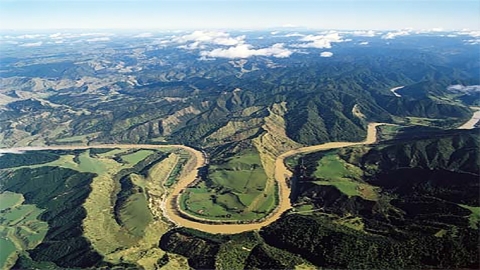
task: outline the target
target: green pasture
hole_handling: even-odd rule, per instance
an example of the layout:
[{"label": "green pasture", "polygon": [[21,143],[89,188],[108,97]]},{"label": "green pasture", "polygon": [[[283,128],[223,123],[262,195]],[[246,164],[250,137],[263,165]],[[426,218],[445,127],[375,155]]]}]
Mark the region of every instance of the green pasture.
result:
[{"label": "green pasture", "polygon": [[152,150],[139,150],[132,153],[124,155],[121,156],[121,159],[126,162],[130,164],[134,165],[138,163],[147,157],[154,153],[154,151]]},{"label": "green pasture", "polygon": [[122,149],[116,148],[118,149],[113,149],[107,152],[99,154],[97,154],[95,155],[101,158],[110,158],[115,156],[126,152],[130,150],[128,149]]},{"label": "green pasture", "polygon": [[274,190],[269,192],[261,194],[260,196],[264,199],[259,201],[257,209],[255,209],[253,210],[259,213],[267,214],[275,208],[277,204],[275,196],[276,192],[276,189],[272,189]]},{"label": "green pasture", "polygon": [[480,221],[480,207],[476,207],[460,204],[458,205],[460,206],[471,211],[472,212],[469,217],[469,221],[470,225],[471,228],[478,229],[478,228]]},{"label": "green pasture", "polygon": [[0,211],[5,209],[13,207],[19,205],[23,202],[23,196],[22,196],[19,194],[7,191],[7,192],[0,193]]},{"label": "green pasture", "polygon": [[[6,238],[2,237],[0,237],[0,269],[8,269],[11,263],[10,261],[9,263],[9,258],[12,257],[17,250],[13,242],[7,238]],[[1,230],[0,233],[4,234]]]},{"label": "green pasture", "polygon": [[142,193],[131,194],[120,211],[120,218],[122,222],[124,227],[135,236],[142,236],[145,230],[148,225],[153,219],[152,215],[148,207],[147,197]]},{"label": "green pasture", "polygon": [[211,165],[209,172],[209,177],[213,182],[219,186],[227,188],[239,193],[244,193],[246,194],[263,190],[267,180],[266,175],[261,164],[260,156],[255,152],[252,151],[240,154],[229,159],[224,163],[220,165]]},{"label": "green pasture", "polygon": [[265,190],[267,181],[267,177],[263,169],[259,154],[253,150],[248,150],[227,159],[224,163],[212,165],[210,167],[208,177],[210,181],[198,183],[196,187],[189,188],[180,196],[181,208],[191,214],[205,219],[220,220],[249,220],[261,218],[272,209],[275,207],[275,203],[274,190]]},{"label": "green pasture", "polygon": [[78,170],[82,172],[90,172],[94,173],[101,174],[105,173],[108,169],[106,164],[102,162],[98,159],[90,156],[90,150],[87,150],[78,155]]},{"label": "green pasture", "polygon": [[38,220],[38,217],[44,210],[38,208],[34,205],[26,204],[28,205],[22,204],[24,202],[24,198],[22,194],[9,192],[0,193],[0,203],[1,207],[0,214],[0,269],[10,268],[15,261],[8,259],[13,257],[17,254],[27,249],[31,249],[40,244],[45,236],[48,229],[48,223]]},{"label": "green pasture", "polygon": [[361,169],[344,161],[336,154],[332,153],[324,156],[319,160],[316,169],[313,174],[313,176],[320,180],[313,182],[320,185],[328,185],[335,186],[340,191],[348,196],[359,196],[369,200],[377,200],[377,194],[374,187],[358,181],[362,178],[363,173]]}]

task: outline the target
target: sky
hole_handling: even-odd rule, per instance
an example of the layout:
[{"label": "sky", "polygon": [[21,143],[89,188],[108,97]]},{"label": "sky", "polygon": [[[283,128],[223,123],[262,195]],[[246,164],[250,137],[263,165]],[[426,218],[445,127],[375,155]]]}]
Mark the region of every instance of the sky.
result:
[{"label": "sky", "polygon": [[19,30],[72,29],[157,29],[162,30],[189,29],[266,29],[295,26],[316,29],[346,29],[350,30],[363,29],[388,30],[409,28],[416,29],[427,29],[440,28],[445,30],[480,29],[480,0],[474,0],[351,0],[179,0],[59,0],[55,1],[39,0],[0,0],[0,29]]}]

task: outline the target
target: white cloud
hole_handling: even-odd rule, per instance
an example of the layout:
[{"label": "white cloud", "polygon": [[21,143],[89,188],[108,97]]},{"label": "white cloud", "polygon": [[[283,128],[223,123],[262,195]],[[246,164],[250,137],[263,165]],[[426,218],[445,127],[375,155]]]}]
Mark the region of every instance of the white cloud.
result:
[{"label": "white cloud", "polygon": [[319,55],[322,57],[329,57],[333,56],[333,53],[331,52],[325,51],[327,52],[323,52]]},{"label": "white cloud", "polygon": [[363,42],[360,42],[359,45],[367,45],[370,43],[366,41]]},{"label": "white cloud", "polygon": [[178,37],[173,38],[173,41],[179,43],[186,43],[190,42],[207,43],[228,46],[234,46],[239,44],[243,44],[246,37],[245,35],[235,37],[231,37],[229,33],[217,31],[195,31],[190,34]]},{"label": "white cloud", "polygon": [[82,33],[78,36],[101,36],[99,37],[106,36],[114,36],[114,34],[110,33],[95,32],[93,33]]},{"label": "white cloud", "polygon": [[468,86],[460,85],[451,85],[447,87],[447,90],[454,92],[461,92],[469,94],[478,93],[480,92],[480,85],[472,85]]},{"label": "white cloud", "polygon": [[49,37],[52,39],[62,39],[63,37],[62,38],[62,33],[54,33],[56,34],[51,34]]},{"label": "white cloud", "polygon": [[3,44],[8,44],[15,45],[19,44],[19,42],[11,40],[8,40],[0,42]]},{"label": "white cloud", "polygon": [[285,35],[285,37],[303,37],[306,35],[302,34],[296,32],[294,33],[290,33]]},{"label": "white cloud", "polygon": [[41,41],[37,42],[31,43],[25,43],[18,46],[25,47],[37,47],[42,45],[44,43]]},{"label": "white cloud", "polygon": [[244,35],[233,38],[231,37],[220,37],[213,40],[214,45],[215,44],[228,46],[232,46],[244,43],[244,39],[247,37]]},{"label": "white cloud", "polygon": [[472,45],[476,45],[480,44],[480,39],[472,39],[470,40],[465,40],[466,44]]},{"label": "white cloud", "polygon": [[59,33],[50,34],[48,37],[53,40],[75,39],[82,38],[91,38],[86,40],[87,41],[107,41],[111,39],[107,38],[116,35],[112,33],[105,33],[101,32],[97,33],[65,33],[57,32]]},{"label": "white cloud", "polygon": [[110,38],[108,37],[99,37],[97,38],[93,38],[85,40],[88,42],[97,42],[106,41],[110,41]]},{"label": "white cloud", "polygon": [[398,36],[405,36],[410,35],[410,31],[408,30],[398,30],[400,31],[390,32],[389,32],[381,37],[383,39],[393,39],[397,37]]},{"label": "white cloud", "polygon": [[367,30],[369,31],[354,31],[352,34],[356,36],[370,37],[374,37],[376,35],[375,31],[371,30]]},{"label": "white cloud", "polygon": [[480,30],[476,30],[474,31],[466,29],[463,29],[463,30],[456,33],[457,35],[464,36],[469,36],[473,38],[474,39],[462,40],[467,44],[472,45],[476,45],[480,44]]},{"label": "white cloud", "polygon": [[200,49],[204,49],[205,47],[204,45],[200,45],[200,42],[197,41],[189,44],[178,46],[178,48],[180,48],[189,50]]},{"label": "white cloud", "polygon": [[226,49],[218,48],[211,51],[202,51],[200,54],[203,59],[210,57],[229,58],[248,58],[252,56],[271,56],[279,58],[285,58],[290,56],[294,52],[285,48],[283,43],[277,43],[270,47],[258,49],[253,49],[251,45],[247,44],[239,44],[234,47],[230,47]]},{"label": "white cloud", "polygon": [[37,34],[27,34],[25,35],[21,35],[16,37],[16,38],[21,39],[33,39],[43,37],[43,35]]},{"label": "white cloud", "polygon": [[464,35],[468,36],[473,37],[473,39],[465,40],[463,41],[467,44],[471,45],[475,45],[480,44],[480,31],[473,31],[464,29],[456,34],[465,36]]},{"label": "white cloud", "polygon": [[133,37],[138,38],[149,38],[153,36],[153,34],[151,33],[143,33],[139,34]]},{"label": "white cloud", "polygon": [[296,44],[295,47],[306,48],[331,48],[331,44],[336,42],[340,42],[349,41],[347,40],[343,40],[339,33],[335,32],[331,32],[324,35],[308,35],[300,39],[300,41],[305,41],[309,43]]}]

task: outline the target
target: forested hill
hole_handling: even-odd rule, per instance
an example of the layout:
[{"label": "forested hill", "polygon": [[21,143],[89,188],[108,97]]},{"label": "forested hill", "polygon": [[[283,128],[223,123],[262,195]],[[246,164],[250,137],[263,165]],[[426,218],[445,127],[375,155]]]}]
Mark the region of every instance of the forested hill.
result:
[{"label": "forested hill", "polygon": [[[268,244],[303,255],[317,266],[328,267],[369,268],[382,266],[390,268],[478,268],[478,236],[480,203],[478,195],[480,171],[479,167],[480,135],[478,130],[425,131],[423,135],[416,134],[414,140],[408,138],[412,131],[408,129],[398,139],[372,146],[354,147],[333,151],[308,154],[299,160],[293,180],[294,191],[293,198],[299,213],[290,215],[263,230],[262,234]],[[334,173],[328,168],[336,168]]]},{"label": "forested hill", "polygon": [[361,166],[365,168],[375,165],[381,171],[394,170],[404,168],[415,168],[433,170],[443,169],[453,172],[479,174],[479,170],[480,158],[478,154],[480,147],[480,136],[479,129],[469,130],[451,130],[443,131],[414,128],[405,128],[405,134],[399,136],[400,139],[385,142],[379,147],[373,148],[366,154],[362,157]]},{"label": "forested hill", "polygon": [[298,265],[327,268],[374,269],[456,269],[460,268],[477,269],[480,265],[478,256],[479,234],[479,212],[478,189],[479,168],[471,165],[478,164],[479,131],[424,129],[422,135],[417,127],[397,130],[398,138],[371,146],[359,146],[308,154],[298,160],[292,183],[294,192],[294,209],[272,224],[261,229],[259,235],[252,233],[230,236],[217,236],[186,230],[177,230],[163,236],[159,244],[163,249],[189,257],[190,266],[197,268],[220,268],[230,264],[239,268],[278,269],[290,269]]},{"label": "forested hill", "polygon": [[[125,142],[138,143],[167,141],[207,148],[236,144],[256,138],[267,132],[284,134],[296,142],[309,145],[332,141],[358,141],[363,139],[367,122],[390,122],[414,124],[424,121],[439,126],[452,127],[469,118],[472,113],[468,107],[477,104],[479,91],[467,91],[469,85],[477,85],[480,68],[475,58],[477,51],[470,45],[462,44],[463,40],[420,35],[410,38],[391,41],[372,36],[368,45],[358,45],[360,37],[350,36],[354,41],[340,43],[334,47],[335,54],[330,57],[320,57],[316,48],[297,49],[288,57],[251,56],[246,59],[213,58],[206,60],[199,59],[197,51],[165,46],[152,46],[141,50],[136,47],[146,41],[124,38],[112,43],[90,47],[77,44],[76,52],[67,47],[59,47],[59,56],[51,56],[50,47],[36,47],[34,55],[41,60],[31,65],[25,62],[31,52],[10,53],[9,58],[0,65],[1,94],[6,98],[0,106],[0,135],[4,146],[33,143],[45,144]],[[247,41],[262,47],[275,39],[257,40],[255,34]],[[298,38],[284,37],[285,46],[295,46]],[[394,94],[390,89],[404,85]]]}]

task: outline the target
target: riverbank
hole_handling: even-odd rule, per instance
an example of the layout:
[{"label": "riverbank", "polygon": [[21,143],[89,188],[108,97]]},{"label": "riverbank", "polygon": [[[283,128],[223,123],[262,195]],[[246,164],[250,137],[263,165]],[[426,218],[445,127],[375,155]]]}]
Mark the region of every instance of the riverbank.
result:
[{"label": "riverbank", "polygon": [[292,150],[282,154],[275,160],[275,179],[278,186],[279,204],[273,212],[260,222],[255,222],[244,224],[207,224],[197,220],[193,220],[183,217],[178,208],[177,198],[189,184],[196,180],[198,169],[205,165],[206,159],[202,152],[184,145],[162,145],[140,144],[112,144],[92,145],[88,146],[82,145],[79,146],[71,145],[33,147],[19,147],[7,149],[0,149],[0,153],[20,153],[24,151],[59,150],[77,150],[93,148],[114,148],[129,149],[142,148],[147,149],[180,148],[190,152],[194,164],[193,168],[189,171],[180,179],[161,204],[164,216],[173,223],[179,226],[191,228],[210,233],[234,234],[252,230],[257,230],[279,219],[284,212],[292,208],[289,198],[290,194],[290,189],[287,184],[292,174],[285,166],[284,160],[290,156],[302,153],[338,148],[356,145],[374,143],[376,139],[376,128],[381,123],[372,123],[368,125],[367,138],[362,142],[331,142],[313,146],[304,147]]}]

